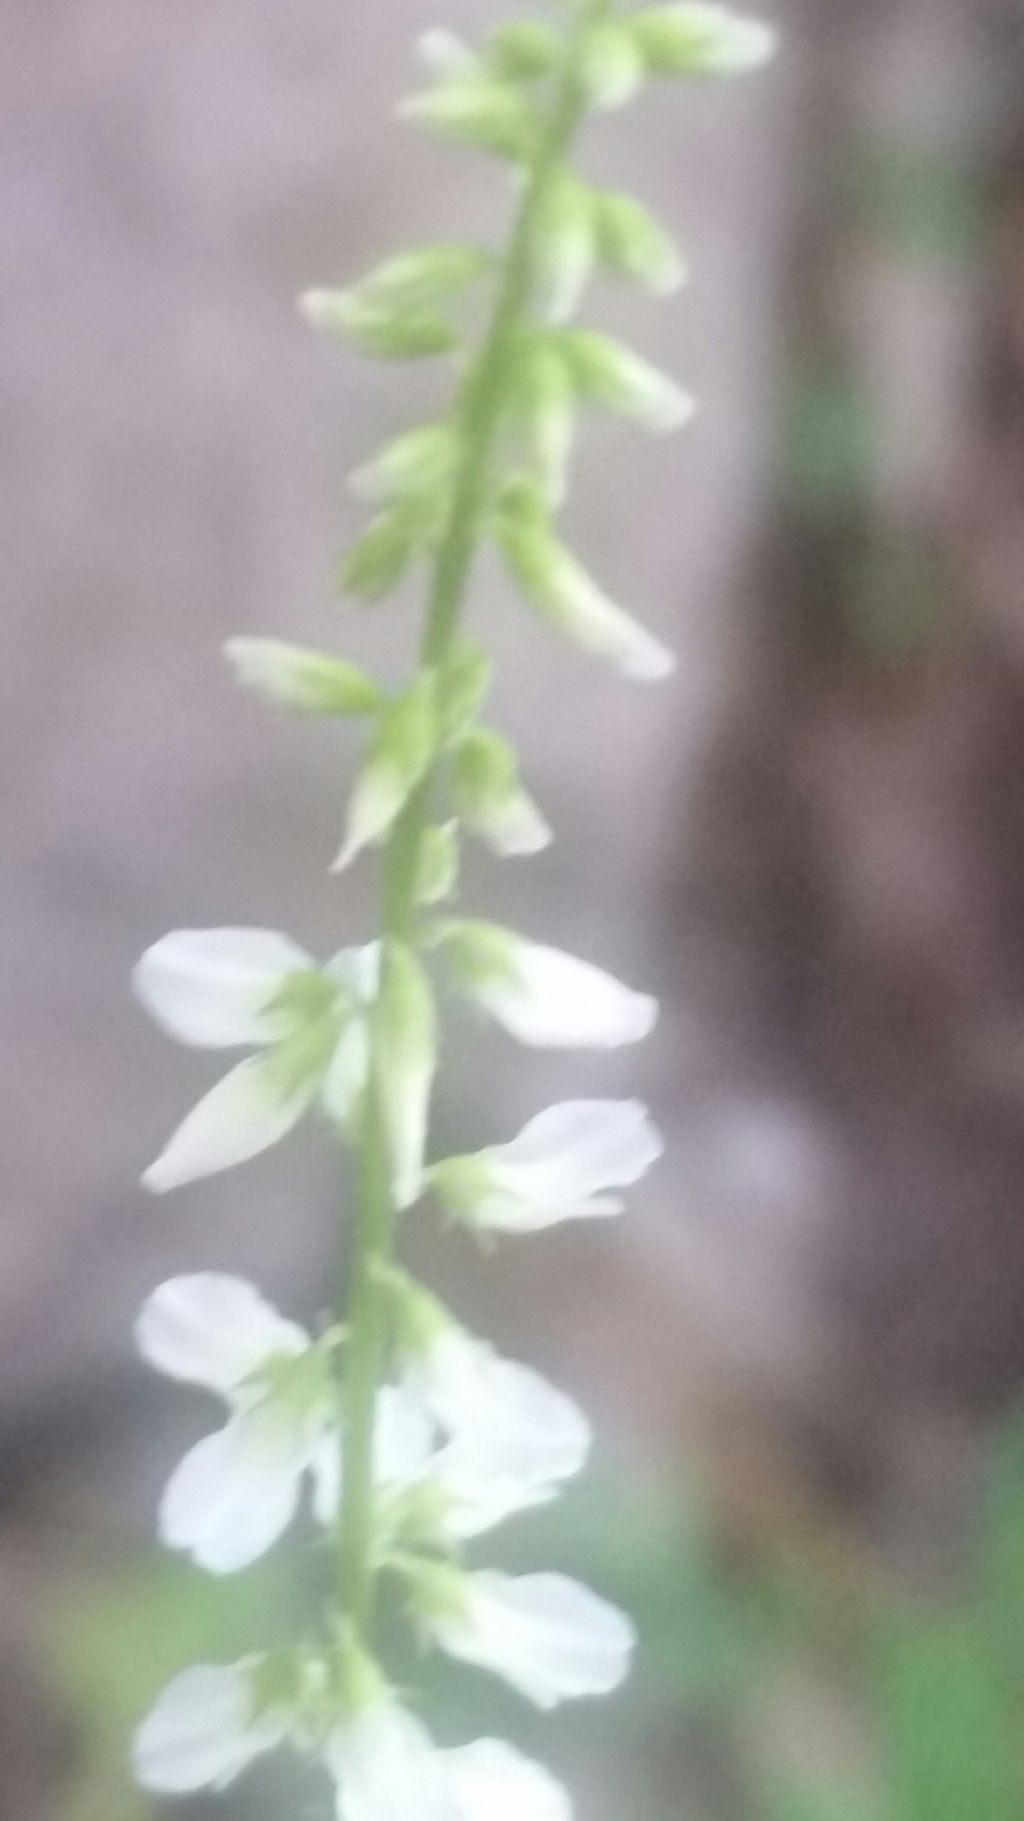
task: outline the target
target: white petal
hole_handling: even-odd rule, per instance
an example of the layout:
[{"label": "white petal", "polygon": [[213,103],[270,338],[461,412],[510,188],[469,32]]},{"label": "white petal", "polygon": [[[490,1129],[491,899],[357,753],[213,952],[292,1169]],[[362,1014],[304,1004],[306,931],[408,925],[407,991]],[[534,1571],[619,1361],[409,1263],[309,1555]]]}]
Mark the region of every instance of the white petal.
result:
[{"label": "white petal", "polygon": [[442,1767],[458,1802],[459,1821],[572,1821],[572,1806],[568,1793],[547,1770],[502,1740],[482,1739],[461,1748],[440,1753]]},{"label": "white petal", "polygon": [[507,972],[495,971],[473,983],[474,996],[520,1041],[538,1047],[584,1047],[609,1048],[643,1039],[656,1024],[657,1000],[632,990],[596,966],[549,946],[513,939]]},{"label": "white petal", "polygon": [[158,1194],[245,1162],[272,1146],[296,1125],[315,1096],[317,1085],[314,1075],[299,1081],[286,1079],[275,1054],[270,1053],[245,1060],[227,1074],[191,1111],[172,1136],[163,1153],[141,1178],[146,1187]]},{"label": "white petal", "polygon": [[580,1583],[559,1574],[534,1574],[515,1577],[491,1571],[466,1576],[466,1612],[436,1617],[430,1624],[436,1640],[453,1656],[496,1672],[539,1708],[550,1709],[563,1700],[608,1693],[625,1677],[636,1636],[631,1620]]},{"label": "white petal", "polygon": [[302,1473],[314,1458],[317,1437],[311,1439],[307,1424],[269,1402],[235,1417],[226,1427],[197,1444],[182,1460],[166,1488],[160,1511],[160,1535],[166,1546],[190,1553],[198,1565],[216,1574],[230,1574],[257,1560],[286,1529],[296,1510]]},{"label": "white petal", "polygon": [[284,1353],[300,1353],[311,1343],[304,1329],[280,1316],[251,1284],[239,1278],[215,1272],[173,1278],[159,1286],[145,1303],[135,1329],[140,1353],[157,1369],[178,1380],[199,1384],[228,1394],[270,1357]]},{"label": "white petal", "polygon": [[393,1702],[371,1705],[334,1738],[329,1748],[329,1763],[338,1783],[337,1813],[340,1821],[460,1821],[460,1814],[437,1753],[424,1726]]},{"label": "white petal", "polygon": [[589,1422],[574,1402],[530,1368],[500,1358],[489,1346],[453,1329],[407,1371],[406,1392],[420,1403],[452,1439],[431,1462],[430,1477],[444,1490],[449,1504],[446,1527],[451,1538],[479,1535],[514,1514],[553,1499],[561,1483],[581,1470],[591,1446]]},{"label": "white petal", "polygon": [[264,1044],[280,1034],[281,1018],[266,1009],[290,975],[315,966],[308,954],[281,933],[260,929],[230,928],[180,931],[168,935],[145,952],[136,968],[134,978],[137,994],[156,1022],[174,1038],[193,1046],[213,1048]]},{"label": "white petal", "polygon": [[136,1779],[144,1789],[163,1794],[182,1794],[206,1787],[225,1788],[256,1756],[278,1744],[288,1730],[283,1717],[268,1715],[254,1720],[251,1671],[256,1658],[228,1667],[200,1666],[185,1672],[169,1685],[135,1735],[133,1756]]},{"label": "white petal", "polygon": [[536,1116],[509,1144],[490,1148],[476,1159],[491,1171],[491,1191],[478,1203],[474,1216],[478,1225],[513,1231],[532,1231],[564,1219],[620,1212],[621,1200],[600,1196],[601,1190],[628,1186],[638,1181],[663,1152],[663,1143],[642,1102],[592,1100],[561,1103]]},{"label": "white petal", "polygon": [[375,1001],[379,988],[381,961],[381,943],[375,942],[360,946],[351,946],[338,951],[326,965],[324,972],[348,990],[360,1005],[369,1006]]}]

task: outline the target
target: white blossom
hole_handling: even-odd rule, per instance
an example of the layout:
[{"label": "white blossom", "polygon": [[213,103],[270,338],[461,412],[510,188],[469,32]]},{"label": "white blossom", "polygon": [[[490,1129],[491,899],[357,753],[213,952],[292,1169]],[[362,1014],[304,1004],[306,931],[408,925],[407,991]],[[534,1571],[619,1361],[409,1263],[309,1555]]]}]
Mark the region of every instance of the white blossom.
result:
[{"label": "white blossom", "polygon": [[511,1142],[435,1165],[429,1173],[431,1184],[454,1215],[480,1228],[517,1233],[533,1232],[568,1219],[620,1214],[624,1205],[621,1198],[601,1191],[634,1185],[663,1152],[662,1140],[642,1102],[585,1100],[561,1103],[536,1116]]},{"label": "white blossom", "polygon": [[531,1368],[500,1357],[493,1348],[449,1322],[411,1359],[402,1381],[402,1393],[440,1428],[447,1441],[424,1467],[425,1474],[445,1495],[444,1529],[451,1538],[466,1538],[488,1530],[509,1516],[554,1498],[564,1482],[584,1467],[591,1443],[590,1423],[575,1403]]},{"label": "white blossom", "polygon": [[221,1791],[236,1779],[256,1758],[281,1743],[290,1731],[288,1710],[259,1704],[258,1673],[265,1659],[250,1657],[230,1666],[200,1666],[187,1670],[170,1684],[136,1732],[132,1759],[136,1778],[142,1787],[156,1794],[179,1795],[210,1787]]},{"label": "white blossom", "polygon": [[213,1573],[230,1574],[257,1559],[286,1529],[296,1510],[305,1473],[312,1468],[335,1416],[324,1356],[301,1327],[283,1319],[244,1280],[206,1273],[169,1280],[146,1303],[136,1328],[140,1351],[157,1369],[215,1392],[227,1402],[231,1413],[226,1425],[194,1446],[181,1461],[167,1485],[160,1507],[160,1536],[169,1547],[189,1553],[198,1564]]},{"label": "white blossom", "polygon": [[328,1763],[337,1786],[338,1821],[573,1821],[568,1795],[547,1770],[501,1740],[483,1738],[456,1749],[438,1749],[422,1723],[387,1694],[365,1703],[346,1724],[336,1729],[328,1745]]},{"label": "white blossom", "polygon": [[[434,1452],[434,1432],[432,1424],[420,1406],[396,1387],[384,1385],[377,1394],[374,1441],[374,1480],[379,1488],[390,1491],[406,1487],[424,1475]],[[343,1476],[340,1438],[334,1433],[325,1436],[313,1464],[314,1482],[314,1513],[325,1529],[336,1522],[340,1510]]]},{"label": "white blossom", "polygon": [[539,1708],[550,1709],[567,1699],[606,1694],[618,1686],[627,1673],[636,1635],[631,1621],[621,1611],[577,1581],[560,1574],[542,1573],[513,1576],[488,1570],[457,1577],[450,1571],[442,1571],[437,1602],[432,1604],[428,1579],[417,1590],[419,1615],[428,1633],[448,1654],[496,1673]]},{"label": "white blossom", "polygon": [[337,1784],[337,1814],[340,1821],[460,1821],[440,1757],[424,1726],[393,1699],[385,1696],[365,1704],[347,1724],[337,1729],[328,1746],[328,1763]]},{"label": "white blossom", "polygon": [[361,1034],[352,1035],[360,992],[375,966],[376,944],[364,950],[344,950],[322,971],[305,951],[279,933],[254,928],[172,932],[148,950],[136,967],[135,986],[142,1003],[164,1030],[184,1043],[203,1048],[256,1047],[257,1053],[238,1064],[192,1108],[142,1181],[157,1194],[251,1159],[287,1135],[322,1093],[327,1109],[339,1117],[365,1079],[365,1055],[356,1056]]},{"label": "white blossom", "polygon": [[546,1769],[505,1742],[494,1739],[482,1739],[461,1748],[440,1753],[447,1782],[455,1797],[458,1821],[572,1821],[572,1806],[567,1792]]},{"label": "white blossom", "polygon": [[461,921],[441,925],[436,938],[446,947],[459,987],[524,1044],[547,1048],[611,1048],[640,1040],[652,1030],[658,1016],[657,1000],[631,989],[600,968],[547,945],[531,942],[493,924]]}]

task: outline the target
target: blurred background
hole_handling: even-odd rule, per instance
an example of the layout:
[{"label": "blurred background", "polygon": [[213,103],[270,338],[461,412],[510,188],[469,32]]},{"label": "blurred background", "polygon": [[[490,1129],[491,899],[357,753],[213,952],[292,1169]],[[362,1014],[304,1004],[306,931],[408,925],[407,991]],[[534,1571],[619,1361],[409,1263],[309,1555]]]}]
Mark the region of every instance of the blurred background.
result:
[{"label": "blurred background", "polygon": [[[434,1680],[433,1719],[450,1738],[498,1724],[565,1770],[590,1821],[1018,1821],[1024,1807],[1024,53],[1022,0],[777,0],[785,54],[750,83],[660,90],[594,132],[586,168],[640,192],[679,233],[696,282],[668,307],[603,291],[592,311],[697,390],[700,420],[668,447],[605,425],[589,434],[574,493],[572,535],[603,582],[680,650],[678,680],[641,696],[552,642],[483,565],[474,610],[504,662],[499,713],[561,838],[535,863],[470,868],[465,900],[602,963],[665,1000],[657,1041],[618,1060],[527,1056],[468,1022],[452,1031],[438,1142],[494,1142],[554,1097],[642,1091],[668,1133],[671,1154],[615,1230],[556,1232],[486,1260],[424,1224],[413,1252],[468,1320],[551,1372],[595,1412],[601,1441],[594,1474],[555,1514],[508,1530],[507,1559],[571,1564],[638,1612],[646,1647],[627,1700],[536,1727],[471,1679]],[[129,1731],[170,1673],[271,1638],[309,1595],[300,1547],[229,1583],[205,1583],[151,1547],[162,1479],[211,1412],[148,1375],[131,1354],[130,1325],[141,1298],[167,1274],[206,1267],[251,1273],[288,1311],[312,1319],[342,1280],[345,1188],[324,1133],[308,1129],[260,1163],[154,1204],[135,1184],[211,1071],[150,1029],[129,996],[130,964],[167,928],[239,922],[283,928],[322,953],[372,931],[372,868],[327,880],[355,746],[347,733],[279,722],[232,692],[218,647],[243,630],[326,644],[400,674],[417,600],[360,610],[336,599],[336,559],[361,522],[344,477],[379,442],[444,397],[444,371],[371,368],[304,331],[292,300],[307,284],[344,282],[406,242],[501,231],[509,196],[495,168],[427,146],[391,115],[413,78],[411,39],[438,17],[415,0],[0,0],[0,514],[6,569],[0,716],[3,865],[0,896],[0,1815],[13,1821],[140,1821],[157,1815],[124,1771]],[[268,1772],[219,1801],[176,1807],[192,1821],[328,1815]],[[473,29],[504,16],[489,0],[447,0],[446,21]]]}]

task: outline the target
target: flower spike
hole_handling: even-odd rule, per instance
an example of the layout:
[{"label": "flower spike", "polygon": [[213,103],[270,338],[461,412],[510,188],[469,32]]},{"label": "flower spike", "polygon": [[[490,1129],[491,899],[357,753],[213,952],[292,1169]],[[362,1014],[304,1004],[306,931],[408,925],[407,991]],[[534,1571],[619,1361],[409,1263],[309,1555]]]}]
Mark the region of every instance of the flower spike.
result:
[{"label": "flower spike", "polygon": [[428,599],[415,662],[386,687],[348,658],[265,635],[230,638],[225,653],[241,686],[279,712],[368,722],[366,751],[349,791],[336,874],[369,849],[380,851],[379,909],[368,939],[319,961],[285,934],[261,927],[176,930],[148,948],[134,972],[137,997],[166,1035],[199,1050],[236,1052],[232,1066],[189,1112],[142,1180],[158,1194],[257,1157],[315,1110],[330,1141],[353,1152],[341,1225],[344,1297],[311,1328],[288,1319],[244,1278],[209,1270],[173,1277],[150,1294],[135,1325],[139,1353],[164,1377],[214,1396],[223,1415],[173,1469],[158,1506],[160,1539],[209,1575],[233,1575],[285,1540],[300,1512],[313,1517],[326,1584],[324,1608],[309,1632],[232,1663],[202,1663],[173,1679],[137,1729],[133,1753],[136,1781],[159,1797],[224,1790],[275,1749],[290,1749],[331,1786],[336,1821],[574,1821],[570,1795],[546,1768],[498,1737],[436,1742],[380,1660],[382,1603],[397,1594],[425,1642],[501,1680],[540,1710],[613,1692],[629,1671],[636,1639],[631,1619],[583,1583],[558,1572],[507,1574],[466,1562],[494,1530],[558,1499],[590,1458],[592,1426],[571,1395],[468,1328],[401,1265],[406,1226],[438,1215],[477,1234],[532,1235],[562,1222],[612,1218],[664,1148],[646,1105],[634,1098],[558,1099],[506,1141],[440,1156],[431,1130],[446,985],[526,1047],[615,1051],[653,1031],[659,1004],[591,962],[476,916],[437,916],[459,890],[467,835],[503,858],[537,855],[555,839],[510,740],[483,722],[495,664],[465,620],[477,557],[493,544],[530,608],[567,640],[629,681],[667,680],[674,654],[603,591],[559,528],[578,434],[591,406],[658,433],[681,427],[695,410],[689,393],[628,346],[579,319],[590,288],[608,274],[667,297],[688,275],[670,234],[640,201],[575,170],[576,143],[588,118],[627,106],[651,78],[727,78],[767,61],[775,39],[769,26],[708,0],[566,0],[549,18],[499,22],[473,43],[442,27],[423,35],[424,88],[400,112],[451,146],[478,149],[510,165],[513,222],[502,251],[451,239],[392,253],[353,285],[307,289],[298,307],[311,329],[399,365],[447,356],[453,396],[402,424],[350,476],[350,496],[366,517],[338,568],[340,592],[377,603],[422,580]]}]

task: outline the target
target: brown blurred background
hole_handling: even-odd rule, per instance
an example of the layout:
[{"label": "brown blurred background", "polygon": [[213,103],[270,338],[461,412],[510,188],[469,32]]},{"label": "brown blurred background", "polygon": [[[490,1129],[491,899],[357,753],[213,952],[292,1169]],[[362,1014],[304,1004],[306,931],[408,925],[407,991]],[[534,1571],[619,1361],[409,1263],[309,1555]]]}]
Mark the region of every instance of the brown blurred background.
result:
[{"label": "brown blurred background", "polygon": [[[959,1611],[995,1449],[1024,1386],[1024,12],[1017,0],[779,0],[784,56],[756,82],[658,92],[595,130],[586,166],[640,192],[680,234],[696,281],[670,308],[603,293],[592,310],[695,388],[697,425],[668,447],[605,426],[589,435],[572,504],[573,536],[603,581],[681,651],[679,679],[642,697],[547,641],[485,565],[475,608],[504,661],[500,710],[561,839],[536,863],[470,869],[467,900],[601,961],[665,1000],[657,1043],[620,1061],[525,1057],[468,1024],[454,1044],[440,1115],[445,1136],[473,1146],[504,1136],[553,1096],[641,1089],[670,1135],[671,1155],[616,1232],[554,1234],[487,1264],[424,1231],[417,1253],[470,1318],[563,1378],[599,1415],[605,1488],[580,1526],[629,1527],[633,1560],[711,1591],[701,1661],[769,1588],[782,1617],[747,1654],[766,1667],[700,1692],[669,1672],[617,1744],[610,1709],[597,1744],[566,1732],[586,1816],[654,1821],[1003,1821],[1024,1799],[1004,1778],[981,1795],[903,1792],[867,1700],[876,1615]],[[373,446],[443,396],[441,372],[375,369],[309,337],[292,305],[304,285],[345,281],[404,242],[499,231],[509,203],[500,171],[423,145],[391,112],[412,81],[411,39],[438,16],[413,0],[0,0],[0,499],[6,602],[0,686],[5,867],[0,885],[0,1145],[6,1186],[0,1265],[0,1814],[14,1821],[129,1821],[152,1812],[120,1780],[132,1693],[151,1684],[150,1643],[189,1597],[147,1554],[160,1482],[207,1412],[147,1377],[130,1352],[137,1303],[162,1276],[207,1265],[251,1273],[294,1312],[312,1316],[336,1293],[342,1200],[324,1135],[307,1132],[268,1160],[155,1205],[135,1185],[169,1128],[213,1076],[151,1032],[129,997],[128,970],[145,944],[179,924],[262,923],[326,951],[372,927],[372,870],[329,881],[350,738],[281,724],[232,694],[218,646],[239,630],[332,644],[397,674],[408,653],[416,598],[367,613],[336,602],[335,558],[360,521],[344,476]],[[977,1665],[962,1641],[931,1649],[973,1714],[981,1685],[1015,1702],[1024,1658],[984,1633]],[[446,21],[475,29],[504,16],[487,0],[447,0]],[[685,1601],[670,1661],[697,1646]],[[230,1813],[263,1815],[255,1780]],[[964,1761],[994,1750],[981,1725]],[[218,1620],[195,1621],[214,1652]]]}]

